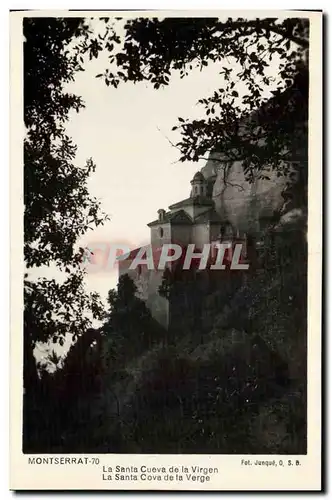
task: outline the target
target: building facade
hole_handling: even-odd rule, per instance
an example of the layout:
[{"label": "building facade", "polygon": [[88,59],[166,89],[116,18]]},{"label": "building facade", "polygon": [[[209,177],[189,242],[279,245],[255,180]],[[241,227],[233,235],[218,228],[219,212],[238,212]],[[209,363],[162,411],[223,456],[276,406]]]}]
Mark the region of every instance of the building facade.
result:
[{"label": "building facade", "polygon": [[[239,234],[234,234],[233,228],[215,211],[215,204],[212,198],[213,186],[217,175],[213,164],[209,161],[206,166],[196,173],[191,181],[190,197],[169,206],[167,211],[161,208],[157,212],[158,217],[148,224],[150,231],[150,244],[153,250],[154,257],[164,244],[175,243],[185,249],[189,244],[195,244],[195,251],[202,250],[205,243],[219,242],[228,238],[231,240]],[[139,265],[134,269],[129,269],[138,253],[143,251],[143,247],[132,251],[125,258],[119,261],[119,275],[128,274],[134,282],[137,288],[137,295],[145,301],[154,318],[165,327],[169,327],[171,314],[171,305],[167,299],[159,294],[159,288],[162,282],[164,270],[150,269],[145,265]]]}]

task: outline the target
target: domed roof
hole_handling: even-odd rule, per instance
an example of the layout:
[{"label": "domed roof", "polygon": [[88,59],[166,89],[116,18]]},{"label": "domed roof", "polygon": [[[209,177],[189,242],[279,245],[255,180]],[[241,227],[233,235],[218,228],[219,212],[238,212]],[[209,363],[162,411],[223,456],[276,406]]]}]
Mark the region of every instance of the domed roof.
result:
[{"label": "domed roof", "polygon": [[196,172],[192,180],[194,182],[204,182],[205,180],[204,176],[203,175],[199,170],[198,172]]}]

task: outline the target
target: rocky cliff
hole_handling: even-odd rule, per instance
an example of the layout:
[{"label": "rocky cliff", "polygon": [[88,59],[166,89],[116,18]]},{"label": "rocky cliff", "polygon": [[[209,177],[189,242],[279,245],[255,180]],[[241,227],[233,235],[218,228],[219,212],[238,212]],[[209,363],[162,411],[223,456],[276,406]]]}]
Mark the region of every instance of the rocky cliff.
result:
[{"label": "rocky cliff", "polygon": [[[291,212],[297,217],[302,218],[305,210],[303,196],[295,196],[299,179],[296,175],[290,187],[288,176],[278,176],[276,171],[270,169],[267,173],[269,179],[258,179],[251,183],[246,180],[242,163],[238,161],[233,163],[225,176],[224,171],[220,165],[220,160],[216,160],[216,153],[211,153],[207,165],[209,171],[213,168],[216,172],[216,177],[213,188],[213,198],[216,210],[221,217],[242,233],[256,233],[264,229],[265,225],[281,217],[286,220],[285,216]],[[293,191],[292,202],[286,196],[291,189]],[[305,158],[302,163],[307,163]]]},{"label": "rocky cliff", "polygon": [[[245,153],[246,159],[251,161],[250,154],[254,153],[260,157],[262,170],[249,182],[245,170],[244,160],[230,161],[227,157],[227,146],[221,144],[220,149],[223,153],[211,152],[207,163],[202,170],[203,175],[213,181],[213,189],[212,193],[216,209],[220,216],[240,232],[253,233],[259,232],[272,221],[277,222],[291,212],[301,218],[305,218],[307,199],[308,154],[307,150],[308,138],[308,77],[306,69],[301,71],[290,88],[276,95],[254,114],[246,118],[243,124],[239,124],[238,140],[240,145],[243,138],[250,146],[254,128],[265,138],[254,143],[253,153]],[[273,166],[264,165],[264,157],[267,163],[274,162]],[[279,155],[285,159],[279,161]]]}]

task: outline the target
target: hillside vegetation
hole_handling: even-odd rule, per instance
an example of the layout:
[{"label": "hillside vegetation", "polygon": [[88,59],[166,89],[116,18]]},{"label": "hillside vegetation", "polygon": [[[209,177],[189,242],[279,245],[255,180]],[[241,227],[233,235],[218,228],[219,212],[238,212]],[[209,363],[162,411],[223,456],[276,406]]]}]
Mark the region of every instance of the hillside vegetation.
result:
[{"label": "hillside vegetation", "polygon": [[[276,233],[272,244],[270,235],[266,235],[266,246],[256,269],[245,276],[221,279],[209,294],[199,297],[201,301],[199,328],[193,328],[193,318],[188,318],[187,328],[183,309],[181,327],[167,333],[154,321],[143,303],[135,295],[135,286],[127,276],[120,281],[117,292],[110,292],[110,312],[103,328],[86,332],[70,350],[62,368],[52,374],[43,372],[34,404],[38,407],[38,395],[43,401],[43,416],[39,415],[29,424],[36,427],[27,449],[39,451],[76,452],[161,453],[306,453],[306,247],[303,230],[286,233]],[[187,282],[181,293],[199,294],[199,288]],[[189,306],[187,314],[194,314]]]}]

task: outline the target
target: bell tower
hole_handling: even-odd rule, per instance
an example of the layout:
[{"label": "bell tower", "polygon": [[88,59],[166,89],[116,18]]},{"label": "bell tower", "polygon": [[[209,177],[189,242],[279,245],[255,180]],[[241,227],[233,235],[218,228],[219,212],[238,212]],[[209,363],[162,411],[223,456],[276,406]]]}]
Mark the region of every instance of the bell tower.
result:
[{"label": "bell tower", "polygon": [[190,197],[193,198],[199,196],[203,196],[205,197],[207,193],[207,188],[206,181],[202,173],[201,172],[197,172],[194,176],[191,182],[192,189],[191,190]]}]

